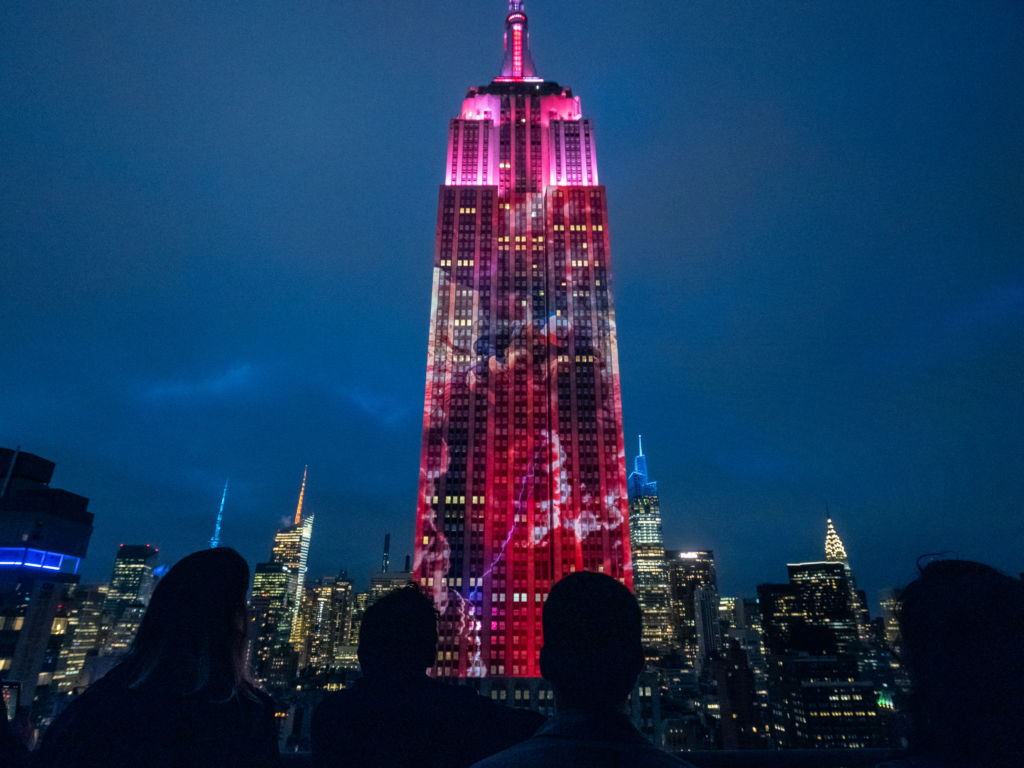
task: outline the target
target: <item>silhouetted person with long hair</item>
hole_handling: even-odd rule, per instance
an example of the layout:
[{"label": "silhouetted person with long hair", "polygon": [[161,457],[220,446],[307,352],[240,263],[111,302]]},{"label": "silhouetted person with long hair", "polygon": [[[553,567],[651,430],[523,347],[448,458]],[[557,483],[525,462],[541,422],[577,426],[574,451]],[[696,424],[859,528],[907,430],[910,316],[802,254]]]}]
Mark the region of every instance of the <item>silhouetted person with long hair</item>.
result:
[{"label": "silhouetted person with long hair", "polygon": [[182,559],[158,583],[131,649],[125,660],[81,695],[55,721],[45,735],[38,757],[45,768],[73,768],[77,766],[135,766],[157,768],[164,766],[276,766],[279,761],[273,703],[251,683],[246,656],[247,615],[245,601],[250,572],[244,560],[232,549],[220,548],[196,552]]},{"label": "silhouetted person with long hair", "polygon": [[540,655],[541,675],[552,683],[557,713],[530,739],[477,764],[474,768],[678,768],[690,765],[652,746],[630,723],[624,707],[644,662],[641,640],[641,612],[635,597],[623,584],[604,574],[578,571],[555,583],[543,608],[544,643]]},{"label": "silhouetted person with long hair", "polygon": [[980,563],[957,560],[937,560],[923,568],[919,577],[903,590],[900,601],[901,658],[912,684],[909,706],[912,727],[909,758],[884,764],[893,768],[915,765],[924,768],[1019,768],[1024,765],[1024,582]]},{"label": "silhouetted person with long hair", "polygon": [[474,762],[526,738],[545,721],[538,713],[506,708],[480,696],[468,688],[449,685],[429,678],[424,671],[436,663],[437,618],[432,601],[413,585],[386,594],[366,610],[360,625],[358,655],[363,675],[352,687],[331,695],[316,710],[311,727],[314,764],[317,768],[464,768]]}]

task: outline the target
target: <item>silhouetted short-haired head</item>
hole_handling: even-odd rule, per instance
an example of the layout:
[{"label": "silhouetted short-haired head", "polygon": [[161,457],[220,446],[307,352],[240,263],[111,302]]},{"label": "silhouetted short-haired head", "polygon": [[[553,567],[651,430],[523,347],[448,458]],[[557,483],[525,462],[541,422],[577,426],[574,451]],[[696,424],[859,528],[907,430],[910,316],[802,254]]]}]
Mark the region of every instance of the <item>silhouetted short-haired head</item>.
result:
[{"label": "silhouetted short-haired head", "polygon": [[426,668],[433,665],[436,657],[437,633],[437,616],[432,601],[415,586],[411,585],[386,594],[366,609],[360,625],[358,655],[363,672],[367,675],[408,674],[423,674]]},{"label": "silhouetted short-haired head", "polygon": [[636,599],[627,587],[603,573],[578,572],[565,577],[554,585],[543,608],[544,643],[540,658],[542,675],[552,683],[560,708],[600,708],[620,706],[628,696],[643,665],[641,634],[641,612]]},{"label": "silhouetted short-haired head", "polygon": [[929,563],[915,580],[904,589],[900,598],[901,659],[912,681],[911,710],[916,748],[945,755],[981,765],[986,755],[1019,754],[1024,748],[1024,717],[1020,704],[1024,683],[1024,582],[980,563],[957,560],[940,560]]},{"label": "silhouetted short-haired head", "polygon": [[126,662],[130,687],[153,689],[163,693],[186,694],[207,690],[221,696],[250,681],[246,660],[246,593],[248,588],[249,570],[245,560],[232,548],[214,548],[191,553],[176,564],[158,581]]}]

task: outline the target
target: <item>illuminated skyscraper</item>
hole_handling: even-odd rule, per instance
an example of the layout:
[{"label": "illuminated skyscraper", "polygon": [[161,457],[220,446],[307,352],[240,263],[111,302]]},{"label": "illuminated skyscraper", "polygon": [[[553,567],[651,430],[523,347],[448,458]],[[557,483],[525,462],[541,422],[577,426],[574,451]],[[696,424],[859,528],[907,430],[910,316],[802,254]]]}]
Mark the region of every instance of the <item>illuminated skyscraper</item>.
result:
[{"label": "illuminated skyscraper", "polygon": [[629,523],[631,542],[634,590],[643,614],[643,638],[645,646],[665,650],[673,644],[670,589],[666,564],[659,497],[656,481],[649,480],[646,460],[640,440],[639,452],[634,461],[634,470],[628,477]]},{"label": "illuminated skyscraper", "polygon": [[851,604],[854,610],[857,633],[861,642],[867,642],[870,638],[869,619],[866,598],[863,592],[857,589],[855,579],[852,572],[844,545],[835,528],[831,518],[826,519],[826,535],[824,548],[827,561],[841,563],[845,570],[850,596]]},{"label": "illuminated skyscraper", "polygon": [[603,571],[632,587],[615,321],[609,286],[609,238],[605,189],[599,185],[593,129],[571,90],[537,76],[530,52],[527,19],[521,0],[510,1],[501,74],[488,85],[471,88],[450,127],[445,176],[439,194],[421,454],[414,572],[419,583],[430,592],[441,615],[437,674],[445,676],[538,676],[542,602],[554,581],[575,570]]},{"label": "illuminated skyscraper", "polygon": [[709,621],[709,614],[717,615],[717,577],[713,552],[709,551],[666,551],[666,556],[671,594],[671,605],[676,644],[691,666],[696,666],[701,654],[700,640],[704,638],[706,650],[712,650],[707,645],[715,643],[714,634],[706,624],[698,635],[698,621]]},{"label": "illuminated skyscraper", "polygon": [[254,570],[251,605],[253,667],[258,680],[269,685],[284,685],[295,672],[296,656],[291,647],[290,642],[294,611],[292,585],[293,579],[288,566],[278,563],[259,563]]},{"label": "illuminated skyscraper", "polygon": [[320,672],[329,669],[337,664],[348,641],[351,623],[354,599],[352,584],[343,572],[337,577],[327,577],[316,580],[306,586],[301,621],[304,633],[304,640],[299,659],[299,668],[309,667]]},{"label": "illuminated skyscraper", "polygon": [[72,593],[71,607],[68,624],[68,632],[69,636],[61,649],[58,671],[54,678],[57,684],[58,691],[66,693],[80,688],[84,689],[90,682],[85,672],[87,659],[97,656],[104,642],[103,608],[106,598],[108,588],[107,584],[86,584],[77,586]]},{"label": "illuminated skyscraper", "polygon": [[0,448],[0,678],[20,686],[21,705],[32,706],[37,696],[42,700],[54,689],[53,678],[68,621],[66,603],[70,588],[78,582],[78,568],[91,536],[93,514],[87,511],[88,498],[49,486],[56,464],[38,456],[15,449]]},{"label": "illuminated skyscraper", "polygon": [[291,641],[297,652],[304,642],[299,610],[302,603],[310,542],[314,520],[314,515],[303,516],[304,495],[308,470],[308,465],[304,471],[293,524],[282,529],[275,535],[270,562],[287,566],[289,574],[289,604],[291,608],[290,627]]},{"label": "illuminated skyscraper", "polygon": [[127,608],[135,604],[147,605],[154,587],[154,570],[159,550],[149,544],[141,545],[127,545],[121,544],[116,554],[109,588],[104,609],[114,624],[118,622]]}]

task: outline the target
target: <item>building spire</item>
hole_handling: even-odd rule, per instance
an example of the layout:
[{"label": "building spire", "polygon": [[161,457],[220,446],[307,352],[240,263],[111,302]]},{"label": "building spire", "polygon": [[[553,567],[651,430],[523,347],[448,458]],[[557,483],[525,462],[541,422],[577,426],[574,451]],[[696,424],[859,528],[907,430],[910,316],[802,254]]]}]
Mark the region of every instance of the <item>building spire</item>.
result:
[{"label": "building spire", "polygon": [[535,70],[530,51],[527,15],[524,11],[524,0],[509,0],[509,10],[505,21],[504,54],[501,75],[503,79],[521,80],[535,77]]},{"label": "building spire", "polygon": [[213,536],[209,542],[210,548],[216,548],[219,546],[222,520],[229,480],[226,480],[223,491],[215,526],[215,530]]},{"label": "building spire", "polygon": [[643,456],[642,439],[642,435],[638,435],[638,455]]},{"label": "building spire", "polygon": [[830,517],[827,520],[827,528],[825,542],[825,552],[826,560],[831,561],[835,561],[846,562],[848,558],[843,544],[836,530]]},{"label": "building spire", "polygon": [[308,470],[308,464],[305,465],[303,477],[301,485],[299,498],[294,521],[295,525],[300,525],[302,518],[302,510]]}]

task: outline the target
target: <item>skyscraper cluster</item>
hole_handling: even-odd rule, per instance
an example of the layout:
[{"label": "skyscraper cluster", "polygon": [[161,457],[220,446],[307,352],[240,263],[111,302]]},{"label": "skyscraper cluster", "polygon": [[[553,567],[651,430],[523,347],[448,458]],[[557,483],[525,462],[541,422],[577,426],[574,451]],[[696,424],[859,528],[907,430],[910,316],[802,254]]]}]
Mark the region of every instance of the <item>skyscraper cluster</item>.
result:
[{"label": "skyscraper cluster", "polygon": [[884,618],[874,628],[869,621],[866,596],[856,585],[847,552],[831,518],[825,520],[824,559],[787,565],[787,583],[759,585],[756,598],[719,596],[713,552],[665,550],[657,485],[650,479],[642,442],[629,479],[630,524],[635,593],[642,609],[650,679],[665,691],[658,718],[649,717],[656,710],[637,696],[648,734],[664,745],[680,749],[713,746],[725,748],[845,748],[885,746],[893,742],[894,705],[907,686],[892,652],[898,640],[893,596],[883,601]]},{"label": "skyscraper cluster", "polygon": [[[274,534],[269,558],[253,568],[249,646],[255,678],[292,710],[296,739],[310,707],[301,692],[321,693],[346,683],[355,668],[361,618],[368,605],[391,590],[413,583],[432,596],[440,621],[434,676],[497,682],[487,692],[516,706],[545,707],[539,666],[544,602],[555,582],[576,570],[602,571],[632,588],[640,605],[647,667],[635,686],[631,716],[655,742],[670,749],[870,747],[888,744],[899,670],[888,651],[898,642],[893,599],[878,632],[871,629],[864,592],[858,590],[845,547],[830,517],[826,522],[823,560],[787,564],[788,582],[760,584],[756,598],[720,596],[713,550],[666,549],[660,496],[641,444],[626,477],[615,317],[610,289],[609,223],[605,189],[599,182],[594,128],[571,89],[536,75],[523,2],[509,1],[501,72],[490,83],[470,88],[449,128],[444,177],[439,189],[413,560],[398,572],[391,567],[390,533],[385,535],[381,566],[361,592],[345,572],[307,579],[315,516],[306,509],[308,466],[303,471],[294,517]],[[109,584],[78,584],[78,569],[93,527],[86,498],[48,487],[54,464],[31,454],[0,448],[0,673],[24,701],[80,692],[128,653],[158,578],[158,549],[148,544],[119,547]],[[219,546],[228,487],[225,483],[210,547]]]},{"label": "skyscraper cluster", "polygon": [[270,560],[257,564],[254,570],[250,604],[251,631],[250,636],[251,657],[256,678],[272,690],[292,692],[299,678],[356,669],[358,665],[356,654],[360,618],[367,605],[389,591],[411,583],[407,556],[405,571],[393,571],[390,566],[390,534],[386,534],[380,570],[371,576],[368,591],[358,591],[344,569],[333,575],[307,580],[309,550],[312,540],[314,516],[305,510],[308,466],[303,474],[293,520],[274,534]]},{"label": "skyscraper cluster", "polygon": [[251,599],[252,609],[254,666],[257,678],[269,684],[283,685],[296,675],[299,654],[304,645],[302,620],[304,616],[302,606],[305,595],[305,578],[315,515],[303,513],[308,471],[308,467],[304,470],[293,522],[279,530],[274,537],[270,560],[257,565],[254,571]]}]

